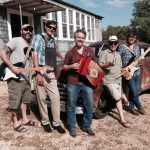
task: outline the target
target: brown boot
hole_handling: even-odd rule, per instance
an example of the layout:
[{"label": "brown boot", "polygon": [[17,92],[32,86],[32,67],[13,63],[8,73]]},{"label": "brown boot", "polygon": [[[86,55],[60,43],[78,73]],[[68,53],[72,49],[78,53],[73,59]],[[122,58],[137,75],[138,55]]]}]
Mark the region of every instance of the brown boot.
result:
[{"label": "brown boot", "polygon": [[135,109],[131,109],[131,107],[129,110],[131,114],[138,116],[139,114]]},{"label": "brown boot", "polygon": [[138,110],[139,113],[143,115],[146,115],[146,113],[143,107],[140,107],[142,108]]}]

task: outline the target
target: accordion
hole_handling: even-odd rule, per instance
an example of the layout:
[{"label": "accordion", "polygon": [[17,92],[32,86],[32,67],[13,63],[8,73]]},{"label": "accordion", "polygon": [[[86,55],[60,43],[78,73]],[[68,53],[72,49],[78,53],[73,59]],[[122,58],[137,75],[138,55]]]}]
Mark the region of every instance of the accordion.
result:
[{"label": "accordion", "polygon": [[100,83],[104,77],[105,75],[104,71],[102,70],[98,64],[89,58],[85,58],[83,56],[80,60],[80,62],[79,69],[78,69],[75,71],[84,76],[86,76],[86,77],[91,84],[91,85],[95,87],[100,84]]}]

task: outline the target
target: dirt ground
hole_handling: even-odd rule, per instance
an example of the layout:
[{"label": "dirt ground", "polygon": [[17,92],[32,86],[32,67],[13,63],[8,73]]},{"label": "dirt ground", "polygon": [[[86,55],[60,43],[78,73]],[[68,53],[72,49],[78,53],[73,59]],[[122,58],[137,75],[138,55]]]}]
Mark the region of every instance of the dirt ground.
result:
[{"label": "dirt ground", "polygon": [[[5,82],[0,82],[0,150],[101,150],[150,150],[150,92],[145,93],[140,96],[140,98],[147,113],[145,116],[139,115],[141,116],[135,116],[125,111],[124,112],[126,119],[132,124],[130,129],[124,128],[118,121],[118,115],[115,109],[107,116],[103,119],[97,120],[93,119],[92,129],[96,132],[96,137],[90,137],[85,133],[82,132],[78,125],[77,130],[78,135],[75,139],[71,137],[66,129],[67,133],[61,136],[56,130],[51,133],[45,133],[42,128],[39,121],[35,116],[33,112],[30,113],[29,118],[36,121],[36,127],[27,127],[27,132],[23,133],[18,133],[13,130],[12,121],[11,123],[10,114],[6,110],[8,103],[8,99],[7,86]],[[64,126],[66,127],[66,114],[61,115]]]}]

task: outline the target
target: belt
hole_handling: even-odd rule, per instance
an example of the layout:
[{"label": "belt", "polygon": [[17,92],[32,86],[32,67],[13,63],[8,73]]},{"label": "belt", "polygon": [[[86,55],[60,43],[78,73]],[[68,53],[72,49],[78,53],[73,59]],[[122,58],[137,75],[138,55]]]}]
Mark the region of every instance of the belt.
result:
[{"label": "belt", "polygon": [[[46,72],[47,73],[55,72],[54,71],[53,67],[52,69],[47,69]],[[43,68],[47,66],[45,65],[39,65],[39,67],[43,67]],[[48,67],[50,67],[49,65]]]}]

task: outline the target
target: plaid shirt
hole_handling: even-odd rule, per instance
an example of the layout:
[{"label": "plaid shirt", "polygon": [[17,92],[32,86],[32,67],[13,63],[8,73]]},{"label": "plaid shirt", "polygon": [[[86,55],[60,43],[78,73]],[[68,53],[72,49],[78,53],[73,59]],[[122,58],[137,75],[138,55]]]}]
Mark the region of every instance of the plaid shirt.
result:
[{"label": "plaid shirt", "polygon": [[[119,54],[120,53],[122,61],[122,66],[126,66],[130,64],[128,63],[132,63],[129,61],[131,61],[134,56],[135,56],[135,60],[140,57],[141,53],[141,51],[138,45],[134,44],[133,51],[133,53],[128,50],[124,45],[120,45],[118,49]],[[141,74],[140,73],[140,69],[138,69],[138,70],[134,72],[134,76]],[[138,63],[136,67],[139,67],[139,65]]]},{"label": "plaid shirt", "polygon": [[[65,56],[64,65],[70,65],[74,63],[79,62],[82,57],[88,57],[92,60],[96,60],[93,50],[89,47],[85,46],[83,47],[83,51],[82,55],[78,53],[76,49],[74,48],[76,47],[74,47],[67,52]],[[79,82],[81,82],[85,83],[89,85],[89,84],[85,76],[81,75],[78,73],[73,69],[72,68],[69,72],[68,77],[68,83],[75,84],[79,84]]]},{"label": "plaid shirt", "polygon": [[56,51],[55,41],[56,40],[52,37],[47,40],[46,41],[47,46],[46,44],[45,46],[45,41],[43,37],[41,36],[43,35],[38,34],[34,36],[31,44],[31,48],[32,48],[36,51],[38,52],[38,59],[39,65],[45,65],[45,47],[54,48]]}]

